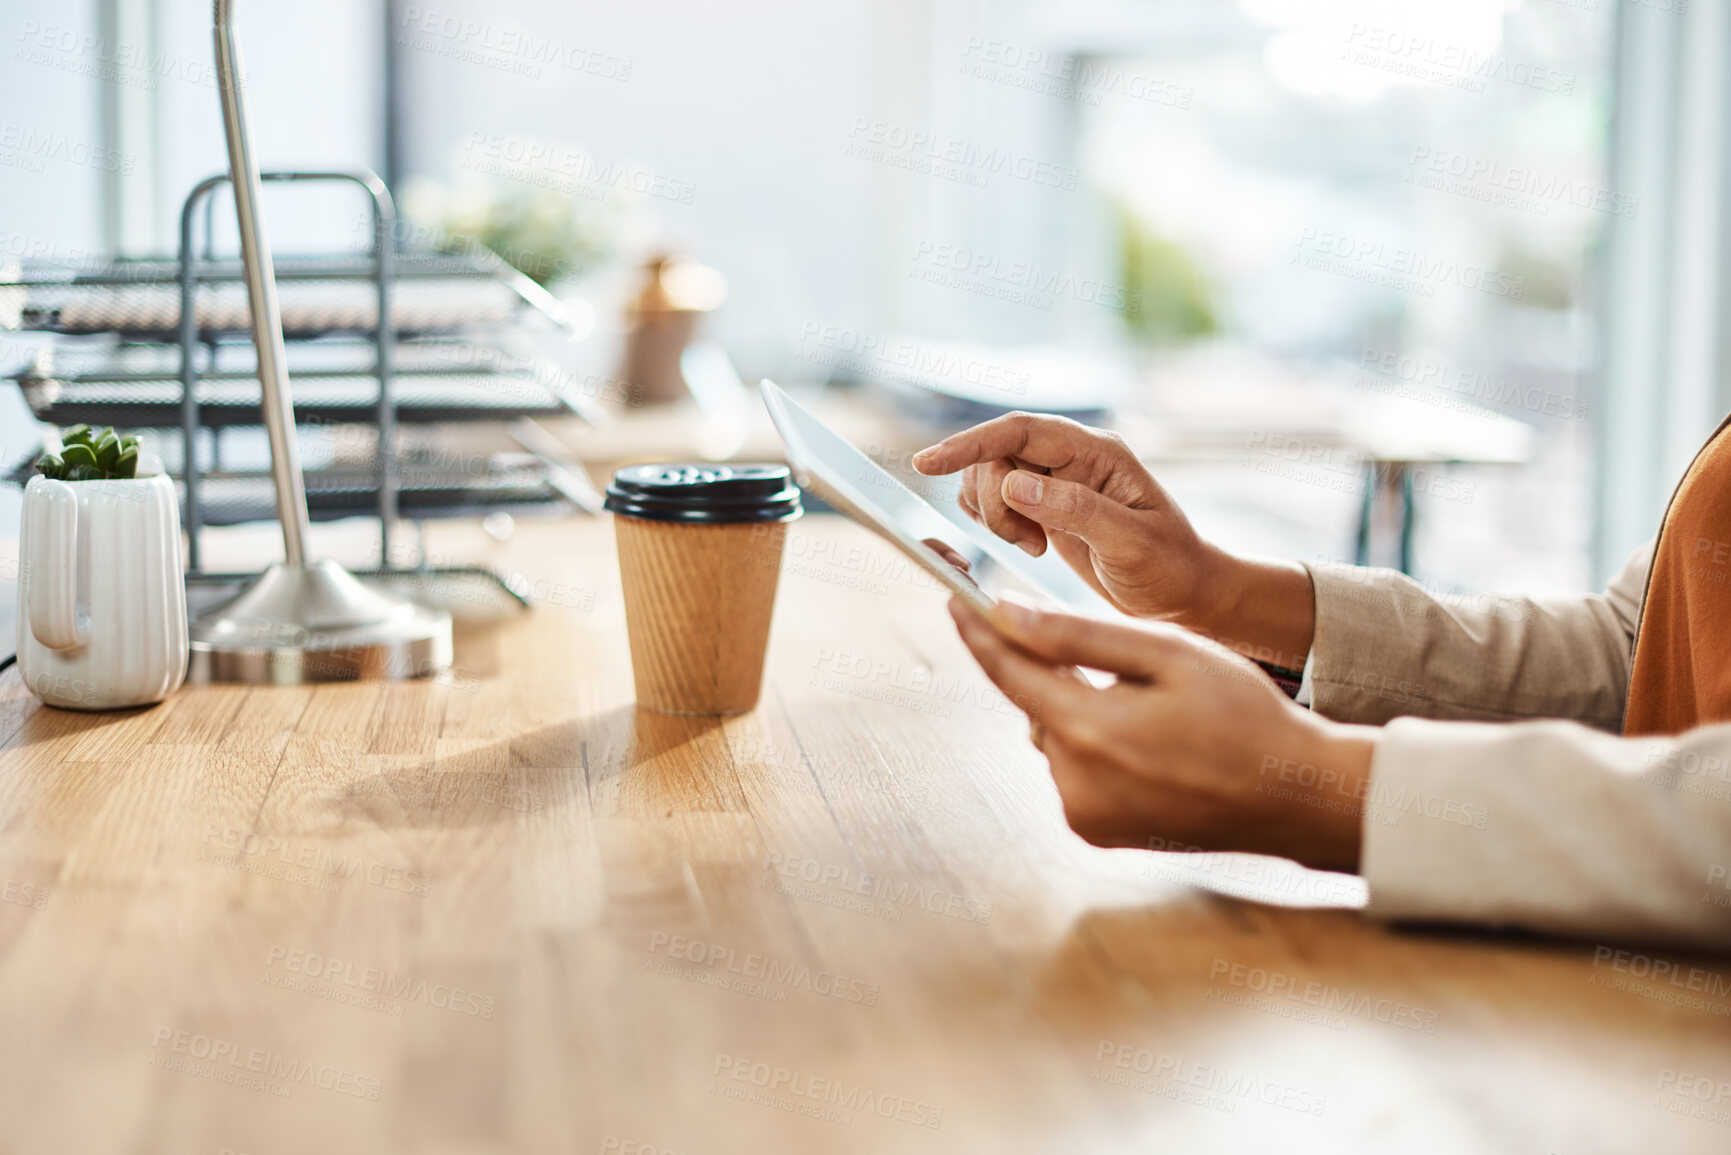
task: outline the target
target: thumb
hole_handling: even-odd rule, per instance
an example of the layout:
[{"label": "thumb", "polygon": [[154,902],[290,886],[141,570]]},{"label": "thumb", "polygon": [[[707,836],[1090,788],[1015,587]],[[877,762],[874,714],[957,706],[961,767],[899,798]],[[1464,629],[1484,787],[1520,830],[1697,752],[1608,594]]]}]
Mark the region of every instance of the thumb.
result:
[{"label": "thumb", "polygon": [[1002,496],[1008,506],[1044,527],[1072,534],[1097,547],[1108,547],[1121,543],[1123,534],[1134,533],[1127,508],[1093,489],[1078,483],[1024,470],[1015,470],[1005,476],[1001,489]]},{"label": "thumb", "polygon": [[1186,653],[1183,630],[1155,623],[1119,622],[1041,610],[1007,592],[999,599],[994,616],[1001,631],[1021,649],[1048,662],[1106,671],[1143,681],[1155,681]]}]

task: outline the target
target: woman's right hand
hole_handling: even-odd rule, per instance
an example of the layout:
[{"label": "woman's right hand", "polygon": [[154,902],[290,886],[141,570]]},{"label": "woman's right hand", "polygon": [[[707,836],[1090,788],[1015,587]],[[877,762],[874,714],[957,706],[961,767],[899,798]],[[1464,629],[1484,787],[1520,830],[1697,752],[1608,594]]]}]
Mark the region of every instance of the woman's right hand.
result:
[{"label": "woman's right hand", "polygon": [[1032,555],[1040,556],[1050,544],[1081,577],[1121,610],[1134,615],[1167,619],[1201,628],[1216,615],[1208,604],[1234,559],[1202,540],[1180,509],[1118,435],[1055,416],[1012,413],[954,435],[914,456],[912,465],[925,475],[942,475],[962,471],[960,504],[974,520]]}]

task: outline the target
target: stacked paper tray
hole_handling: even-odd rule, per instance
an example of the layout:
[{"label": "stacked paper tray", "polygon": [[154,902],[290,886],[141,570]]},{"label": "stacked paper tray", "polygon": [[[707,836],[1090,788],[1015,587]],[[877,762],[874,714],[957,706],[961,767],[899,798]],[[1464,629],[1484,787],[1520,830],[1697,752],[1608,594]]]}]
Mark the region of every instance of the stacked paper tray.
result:
[{"label": "stacked paper tray", "polygon": [[[483,516],[500,510],[517,515],[568,508],[557,491],[548,484],[544,467],[530,459],[512,462],[494,462],[494,468],[481,472],[457,470],[418,470],[409,465],[401,475],[397,495],[400,514],[405,518],[430,519]],[[200,499],[205,523],[219,527],[274,518],[274,491],[268,474],[238,475],[215,473],[202,476]],[[368,470],[331,469],[305,472],[309,516],[316,521],[371,515],[377,509],[376,477]]]},{"label": "stacked paper tray", "polygon": [[[134,261],[61,269],[31,269],[25,285],[0,289],[0,326],[73,335],[113,333],[135,340],[178,340],[181,298],[176,262]],[[526,305],[516,279],[482,275],[453,258],[410,257],[400,260],[392,286],[392,317],[399,334],[446,332],[462,327],[507,324]],[[293,340],[342,333],[369,333],[377,324],[377,287],[367,280],[369,262],[331,259],[284,260],[277,265],[278,293],[285,339]],[[200,265],[200,282],[195,293],[195,317],[201,337],[251,333],[247,292],[232,261]]]},{"label": "stacked paper tray", "polygon": [[[395,347],[396,373],[391,387],[399,420],[407,425],[478,421],[496,422],[588,412],[594,408],[593,389],[585,391],[575,377],[542,357],[512,355],[492,345],[456,340],[402,342]],[[58,350],[46,366],[37,366],[17,376],[26,400],[36,418],[62,427],[80,422],[136,429],[180,427],[182,419],[178,347],[124,345]],[[379,385],[372,366],[377,354],[369,341],[324,341],[290,346],[296,420],[303,422],[371,422],[375,419]],[[203,371],[195,389],[201,425],[212,428],[258,425],[262,416],[252,345],[236,342],[218,346],[212,367]]]},{"label": "stacked paper tray", "polygon": [[[369,254],[278,257],[275,272],[310,516],[316,520],[376,515],[385,553],[395,519],[428,519],[588,508],[590,496],[559,463],[532,455],[488,453],[503,431],[543,418],[572,415],[605,422],[599,393],[543,354],[582,333],[563,303],[491,254],[446,255],[398,249],[388,255],[391,326],[379,334],[380,266]],[[275,513],[248,299],[238,260],[196,261],[190,359],[182,355],[182,264],[176,259],[117,259],[73,264],[28,261],[0,268],[0,329],[18,332],[0,343],[0,372],[15,379],[34,417],[58,428],[80,423],[143,431],[183,492],[185,524],[192,528],[192,569],[199,569],[198,528],[272,519]],[[407,446],[428,442],[413,429],[437,426],[449,451],[442,462],[416,461]],[[189,418],[210,434],[188,485],[183,431]],[[396,468],[382,474],[374,460],[381,427],[399,448]],[[9,461],[14,481],[25,481],[37,448],[25,462]],[[182,376],[190,362],[193,408],[188,410]],[[387,365],[390,409],[380,409]]]},{"label": "stacked paper tray", "polygon": [[[397,501],[401,517],[419,519],[478,517],[501,511],[517,516],[557,513],[574,508],[564,493],[549,479],[547,467],[529,455],[497,454],[476,459],[474,467],[420,466],[409,460],[400,467]],[[203,524],[214,526],[235,525],[275,518],[273,482],[267,472],[214,472],[200,477],[200,506]],[[370,468],[308,469],[304,474],[310,519],[319,522],[375,514],[378,500],[377,475]],[[14,464],[11,481],[21,484],[30,478],[32,457]]]}]

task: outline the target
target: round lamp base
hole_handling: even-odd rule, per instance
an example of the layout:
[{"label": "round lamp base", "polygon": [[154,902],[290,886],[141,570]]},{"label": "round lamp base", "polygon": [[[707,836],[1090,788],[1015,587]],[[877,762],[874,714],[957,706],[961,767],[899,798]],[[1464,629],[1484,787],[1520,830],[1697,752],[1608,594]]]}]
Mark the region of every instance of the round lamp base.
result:
[{"label": "round lamp base", "polygon": [[424,607],[362,582],[333,562],[321,561],[302,568],[273,565],[236,598],[205,613],[192,624],[189,681],[285,685],[363,679],[405,679],[433,675],[448,669],[452,661],[452,625],[449,613]]}]

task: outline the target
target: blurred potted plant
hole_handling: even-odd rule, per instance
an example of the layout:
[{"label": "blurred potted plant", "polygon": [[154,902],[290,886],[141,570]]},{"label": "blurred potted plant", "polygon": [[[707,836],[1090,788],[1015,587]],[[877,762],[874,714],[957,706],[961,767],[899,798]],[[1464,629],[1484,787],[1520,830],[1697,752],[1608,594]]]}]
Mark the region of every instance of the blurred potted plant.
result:
[{"label": "blurred potted plant", "polygon": [[476,247],[489,251],[542,286],[549,287],[579,280],[613,257],[620,233],[618,214],[593,201],[548,189],[496,189],[491,186],[467,185],[453,190],[424,180],[412,183],[404,197],[406,212],[418,223],[429,248],[448,253],[472,252]]},{"label": "blurred potted plant", "polygon": [[1149,229],[1134,213],[1124,209],[1119,213],[1121,269],[1126,292],[1122,315],[1135,342],[1147,350],[1212,335],[1218,329],[1213,288],[1196,261],[1182,247]]}]

